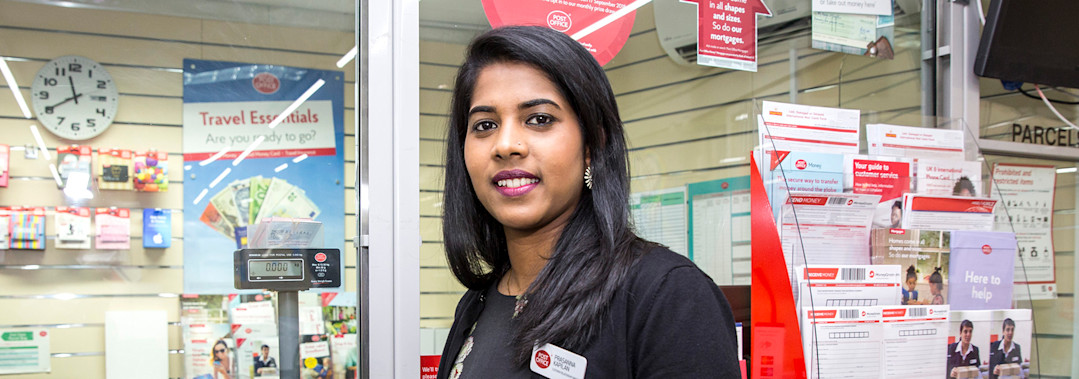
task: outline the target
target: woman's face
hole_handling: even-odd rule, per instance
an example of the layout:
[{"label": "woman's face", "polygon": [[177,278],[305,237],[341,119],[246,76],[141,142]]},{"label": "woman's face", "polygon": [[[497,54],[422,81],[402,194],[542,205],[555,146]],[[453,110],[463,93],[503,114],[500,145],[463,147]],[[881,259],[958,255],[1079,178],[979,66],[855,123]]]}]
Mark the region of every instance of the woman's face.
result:
[{"label": "woman's face", "polygon": [[529,232],[565,226],[574,210],[583,192],[583,175],[587,162],[582,134],[574,110],[544,73],[528,65],[519,63],[495,63],[481,70],[472,96],[464,145],[464,157],[467,171],[479,201],[507,230]]},{"label": "woman's face", "polygon": [[226,346],[219,343],[214,345],[213,350],[213,355],[216,360],[222,360],[227,359],[228,355],[228,350]]}]

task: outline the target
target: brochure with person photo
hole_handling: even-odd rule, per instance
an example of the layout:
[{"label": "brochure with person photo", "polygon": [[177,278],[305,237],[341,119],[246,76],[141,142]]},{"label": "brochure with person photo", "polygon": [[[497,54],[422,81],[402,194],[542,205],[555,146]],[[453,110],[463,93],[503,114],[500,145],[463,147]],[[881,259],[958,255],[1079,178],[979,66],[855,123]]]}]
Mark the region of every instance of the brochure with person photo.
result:
[{"label": "brochure with person photo", "polygon": [[874,229],[871,233],[871,260],[874,265],[888,264],[899,265],[901,269],[901,305],[934,305],[949,304],[948,298],[950,247],[951,233],[947,231],[907,229]]}]

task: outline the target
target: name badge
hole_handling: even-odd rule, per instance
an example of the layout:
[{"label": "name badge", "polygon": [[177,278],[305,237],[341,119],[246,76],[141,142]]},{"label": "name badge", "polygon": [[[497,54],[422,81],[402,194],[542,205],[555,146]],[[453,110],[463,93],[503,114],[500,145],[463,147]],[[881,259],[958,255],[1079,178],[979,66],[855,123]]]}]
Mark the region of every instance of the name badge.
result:
[{"label": "name badge", "polygon": [[1013,362],[1017,362],[1019,361],[1019,357],[1013,357],[1012,360]]},{"label": "name badge", "polygon": [[530,364],[530,369],[536,373],[552,379],[584,379],[586,370],[587,359],[582,356],[552,344],[549,343],[542,346],[533,348],[532,357]]},{"label": "name badge", "polygon": [[971,364],[975,364],[976,362],[976,360],[972,359],[968,362]]}]

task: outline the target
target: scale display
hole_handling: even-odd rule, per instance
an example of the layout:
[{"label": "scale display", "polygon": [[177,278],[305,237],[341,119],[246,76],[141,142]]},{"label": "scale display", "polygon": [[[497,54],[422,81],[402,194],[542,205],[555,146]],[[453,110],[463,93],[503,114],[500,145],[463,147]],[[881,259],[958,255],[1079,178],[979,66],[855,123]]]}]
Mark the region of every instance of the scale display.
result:
[{"label": "scale display", "polygon": [[282,291],[306,290],[313,288],[337,288],[341,286],[341,270],[340,251],[336,249],[242,249],[234,251],[234,285],[236,289],[258,289]]}]

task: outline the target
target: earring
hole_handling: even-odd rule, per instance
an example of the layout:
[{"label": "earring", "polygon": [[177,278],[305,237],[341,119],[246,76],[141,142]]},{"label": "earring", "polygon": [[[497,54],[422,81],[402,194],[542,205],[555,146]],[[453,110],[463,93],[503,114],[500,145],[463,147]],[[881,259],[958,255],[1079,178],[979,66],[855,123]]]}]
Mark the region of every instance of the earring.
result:
[{"label": "earring", "polygon": [[590,167],[586,167],[585,174],[584,172],[584,177],[585,183],[587,188],[591,190],[593,186],[593,178]]}]

